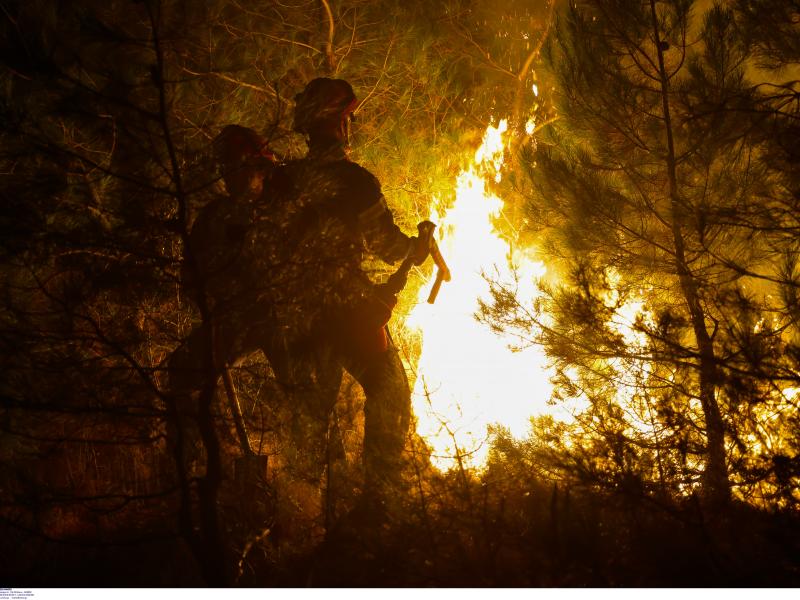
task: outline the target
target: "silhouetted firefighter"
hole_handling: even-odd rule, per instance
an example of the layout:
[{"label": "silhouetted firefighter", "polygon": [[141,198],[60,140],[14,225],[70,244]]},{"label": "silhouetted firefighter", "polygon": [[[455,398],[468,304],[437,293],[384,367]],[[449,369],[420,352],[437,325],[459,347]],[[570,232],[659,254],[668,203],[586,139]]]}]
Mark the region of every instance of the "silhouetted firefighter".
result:
[{"label": "silhouetted firefighter", "polygon": [[[253,279],[258,276],[259,269],[255,269],[248,251],[248,238],[260,213],[264,213],[263,192],[276,166],[276,157],[267,149],[266,141],[253,130],[236,125],[230,125],[225,127],[213,142],[214,158],[220,169],[227,193],[212,200],[200,211],[192,226],[189,240],[190,250],[195,258],[210,307],[216,316],[228,316],[238,311],[256,308],[259,284]],[[194,273],[185,267],[180,275],[184,289],[196,302],[200,283],[193,281]]]},{"label": "silhouetted firefighter", "polygon": [[[191,294],[204,290],[210,309],[215,373],[224,374],[228,366],[259,349],[268,359],[277,380],[293,403],[292,452],[289,460],[301,478],[317,486],[324,467],[329,417],[336,401],[344,369],[360,383],[366,395],[364,448],[365,500],[377,508],[399,484],[403,448],[410,421],[410,392],[404,368],[386,327],[411,265],[423,264],[429,253],[433,224],[421,222],[418,237],[407,237],[395,224],[375,176],[348,159],[349,127],[358,100],[346,81],[322,78],[313,80],[296,98],[294,130],[308,136],[308,156],[276,167],[253,131],[229,125],[217,140],[217,158],[223,167],[229,197],[217,199],[202,210],[190,234],[190,248],[199,263],[200,285],[184,277]],[[170,360],[170,389],[185,409],[182,417],[189,431],[194,427],[191,400],[207,334],[199,326]],[[390,263],[403,261],[397,272],[384,284],[374,285],[361,265],[369,255]]]},{"label": "silhouetted firefighter", "polygon": [[[214,382],[222,374],[244,456],[237,464],[237,479],[241,476],[264,480],[266,457],[256,457],[252,451],[230,377],[229,368],[248,355],[259,350],[268,358],[274,371],[285,381],[299,379],[290,370],[271,306],[272,301],[270,273],[275,268],[259,258],[265,252],[260,247],[259,225],[268,211],[265,189],[276,167],[276,157],[267,149],[266,141],[253,130],[236,125],[228,125],[213,142],[214,158],[221,171],[227,194],[217,197],[202,208],[192,226],[185,252],[195,260],[192,268],[185,262],[180,273],[183,291],[199,306],[202,296],[208,311],[204,322],[195,327],[184,342],[169,358],[169,388],[178,412],[168,428],[168,437],[174,445],[181,441],[186,470],[193,470],[191,464],[200,458],[196,393],[204,380],[211,376]],[[208,357],[209,343],[212,347],[210,365]],[[310,387],[311,373],[304,373]]]},{"label": "silhouetted firefighter", "polygon": [[[280,322],[291,331],[291,356],[314,358],[314,370],[330,378],[326,386],[338,387],[344,368],[361,384],[366,396],[364,449],[365,497],[378,504],[384,501],[386,492],[394,489],[399,482],[402,452],[410,421],[410,392],[405,371],[386,327],[411,264],[422,264],[428,255],[432,223],[419,224],[420,237],[409,237],[399,230],[387,206],[377,179],[367,170],[348,159],[350,122],[358,101],[350,85],[342,80],[320,78],[312,80],[295,99],[294,130],[308,136],[309,151],[305,158],[280,166],[273,176],[270,187],[277,213],[287,220],[286,233],[275,264],[288,265],[286,289],[293,291],[288,301],[277,303],[284,311]],[[328,394],[316,394],[315,402],[306,402],[310,421],[302,426],[315,430],[314,439],[323,440],[335,397]],[[404,262],[396,275],[384,284],[374,285],[361,265],[369,255],[389,263]]]}]

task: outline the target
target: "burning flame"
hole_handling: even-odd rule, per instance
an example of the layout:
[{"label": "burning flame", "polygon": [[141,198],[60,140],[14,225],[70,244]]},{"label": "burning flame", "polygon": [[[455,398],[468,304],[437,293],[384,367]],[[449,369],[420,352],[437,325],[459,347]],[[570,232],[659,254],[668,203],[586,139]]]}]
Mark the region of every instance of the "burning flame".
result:
[{"label": "burning flame", "polygon": [[489,284],[485,277],[507,281],[519,277],[518,299],[527,305],[537,296],[536,279],[544,275],[546,267],[528,252],[512,251],[512,245],[498,233],[493,225],[503,212],[503,201],[487,189],[487,180],[501,181],[508,122],[504,119],[496,126],[489,126],[471,166],[459,175],[456,182],[456,201],[443,215],[432,214],[430,219],[438,224],[439,245],[452,273],[452,281],[444,284],[434,306],[426,303],[430,283],[421,288],[418,302],[407,319],[407,326],[421,329],[422,349],[417,369],[413,400],[418,432],[433,448],[433,463],[440,468],[448,468],[460,462],[468,466],[481,466],[488,455],[487,427],[496,423],[506,426],[515,437],[527,434],[530,416],[554,411],[547,403],[552,391],[545,355],[540,347],[533,346],[514,352],[508,347],[516,341],[499,335],[475,319],[480,299],[489,299]]},{"label": "burning flame", "polygon": [[[456,181],[456,201],[440,215],[433,210],[430,219],[438,224],[439,245],[452,273],[452,280],[444,284],[434,305],[426,303],[432,280],[421,287],[418,299],[405,324],[416,331],[422,342],[412,399],[418,432],[432,448],[431,462],[442,470],[458,466],[482,468],[489,453],[488,428],[495,423],[503,426],[516,438],[528,435],[530,417],[546,414],[570,423],[591,404],[583,393],[550,406],[552,372],[542,348],[534,344],[517,351],[508,349],[518,340],[500,335],[476,320],[480,299],[491,300],[489,279],[516,283],[515,295],[522,306],[530,306],[540,293],[536,282],[547,272],[544,264],[530,251],[519,250],[493,226],[502,215],[503,201],[490,190],[487,181],[501,182],[507,127],[505,119],[496,126],[489,126],[469,168],[461,172]],[[661,428],[656,422],[649,400],[636,392],[652,375],[647,336],[637,325],[637,321],[654,326],[646,300],[650,289],[620,297],[618,274],[609,271],[610,292],[604,299],[614,311],[608,325],[622,336],[631,354],[628,359],[606,359],[616,373],[616,402],[624,408],[630,435],[646,435],[657,443]],[[760,410],[759,429],[748,437],[753,452],[760,453],[764,447],[779,452],[781,443],[769,425],[784,418],[784,412],[800,394],[800,388],[787,387]],[[529,136],[536,132],[534,115],[524,125]],[[565,372],[578,382],[580,374],[572,368]],[[765,325],[759,321],[756,331]]]}]

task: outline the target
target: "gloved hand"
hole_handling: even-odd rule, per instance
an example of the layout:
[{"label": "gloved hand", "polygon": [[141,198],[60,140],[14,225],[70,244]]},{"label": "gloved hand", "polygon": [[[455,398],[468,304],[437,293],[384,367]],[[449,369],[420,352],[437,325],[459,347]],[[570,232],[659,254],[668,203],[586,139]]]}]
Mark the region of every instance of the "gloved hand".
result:
[{"label": "gloved hand", "polygon": [[430,254],[430,242],[436,225],[427,220],[419,223],[417,227],[420,235],[411,238],[413,246],[410,250],[409,255],[413,260],[414,265],[422,265]]},{"label": "gloved hand", "polygon": [[412,261],[414,265],[418,266],[423,264],[429,255],[429,246],[426,239],[422,239],[417,236],[413,236],[411,239],[412,244],[411,245],[408,256]]}]

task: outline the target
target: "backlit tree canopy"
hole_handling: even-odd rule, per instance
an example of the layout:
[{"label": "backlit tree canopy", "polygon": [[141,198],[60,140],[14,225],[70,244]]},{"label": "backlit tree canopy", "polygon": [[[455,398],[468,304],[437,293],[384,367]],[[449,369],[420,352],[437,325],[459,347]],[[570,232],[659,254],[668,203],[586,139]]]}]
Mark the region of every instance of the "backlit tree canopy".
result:
[{"label": "backlit tree canopy", "polygon": [[[796,137],[789,142],[797,118],[796,85],[754,68],[764,52],[777,52],[771,45],[749,46],[739,34],[760,32],[751,12],[718,6],[701,8],[688,2],[656,3],[573,2],[559,14],[557,33],[546,51],[546,65],[555,82],[558,121],[543,130],[524,161],[530,183],[529,216],[539,228],[540,239],[557,274],[533,313],[497,288],[496,317],[510,327],[541,328],[538,335],[558,364],[557,395],[587,397],[591,409],[578,418],[582,433],[595,444],[585,453],[569,451],[582,467],[600,477],[632,477],[647,488],[683,494],[698,484],[711,502],[724,502],[730,492],[758,503],[797,503],[796,439],[790,432],[797,426],[796,229],[798,188],[795,168],[787,157],[796,147]],[[796,67],[787,54],[781,64]]]}]

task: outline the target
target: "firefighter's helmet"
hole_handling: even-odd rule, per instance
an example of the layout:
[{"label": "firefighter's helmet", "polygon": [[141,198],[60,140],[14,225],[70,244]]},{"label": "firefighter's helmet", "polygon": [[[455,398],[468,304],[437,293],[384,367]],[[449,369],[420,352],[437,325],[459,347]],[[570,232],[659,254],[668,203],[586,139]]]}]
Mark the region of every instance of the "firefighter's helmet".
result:
[{"label": "firefighter's helmet", "polygon": [[324,131],[339,127],[343,120],[353,112],[359,103],[349,82],[340,79],[322,78],[316,78],[309,82],[303,91],[295,96],[295,111],[293,129],[300,133],[310,134],[315,131]]},{"label": "firefighter's helmet", "polygon": [[219,164],[227,166],[238,166],[257,157],[274,158],[266,147],[266,140],[252,129],[238,125],[227,125],[213,141],[213,148],[215,157]]}]

